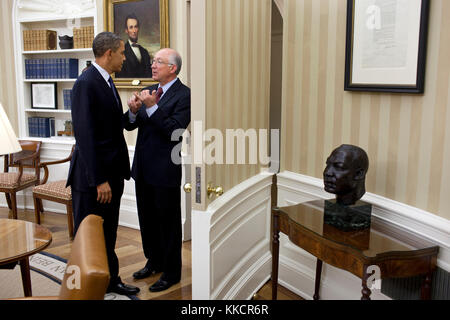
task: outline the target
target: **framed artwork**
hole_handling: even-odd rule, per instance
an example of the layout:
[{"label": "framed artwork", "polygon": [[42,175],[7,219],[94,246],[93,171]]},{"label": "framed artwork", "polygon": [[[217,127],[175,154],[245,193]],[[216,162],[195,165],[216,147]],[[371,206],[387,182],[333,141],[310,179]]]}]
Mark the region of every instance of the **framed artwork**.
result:
[{"label": "framed artwork", "polygon": [[31,83],[31,107],[35,109],[57,109],[57,84],[54,82],[50,83]]},{"label": "framed artwork", "polygon": [[142,88],[154,83],[152,79],[151,62],[155,53],[162,48],[169,47],[169,9],[168,4],[169,0],[104,0],[104,18],[107,31],[113,32],[119,35],[125,42],[125,55],[126,59],[120,72],[116,72],[113,76],[115,84],[119,88]]},{"label": "framed artwork", "polygon": [[346,70],[345,75],[345,90],[352,91],[364,91],[410,93],[424,93],[426,53],[430,0],[347,0]]}]

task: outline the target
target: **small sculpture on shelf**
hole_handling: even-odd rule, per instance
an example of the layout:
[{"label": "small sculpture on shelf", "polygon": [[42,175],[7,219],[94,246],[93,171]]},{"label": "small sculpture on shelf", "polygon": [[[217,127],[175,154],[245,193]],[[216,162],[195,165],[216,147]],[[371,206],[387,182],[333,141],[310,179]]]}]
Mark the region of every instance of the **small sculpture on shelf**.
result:
[{"label": "small sculpture on shelf", "polygon": [[59,36],[59,41],[60,39],[59,45],[61,49],[72,49],[73,47],[73,37],[67,36],[69,35],[65,35],[63,36]]},{"label": "small sculpture on shelf", "polygon": [[367,154],[364,150],[357,146],[344,144],[334,150],[328,158],[326,163],[326,167],[323,173],[325,191],[336,195],[336,200],[325,200],[324,215],[325,223],[332,225],[342,230],[357,230],[366,228],[370,226],[371,216],[371,205],[360,200],[365,193],[365,179],[369,164],[369,160]]}]

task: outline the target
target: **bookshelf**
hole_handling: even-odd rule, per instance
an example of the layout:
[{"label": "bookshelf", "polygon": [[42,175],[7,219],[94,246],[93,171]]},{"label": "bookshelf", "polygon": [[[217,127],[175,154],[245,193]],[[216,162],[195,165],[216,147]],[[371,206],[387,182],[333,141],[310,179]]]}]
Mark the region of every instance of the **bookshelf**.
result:
[{"label": "bookshelf", "polygon": [[[14,44],[16,56],[17,94],[19,122],[19,135],[21,139],[38,139],[44,142],[62,144],[73,144],[75,138],[68,136],[57,136],[57,131],[65,131],[67,122],[71,120],[71,112],[68,108],[67,91],[72,89],[78,75],[82,72],[88,60],[93,61],[94,57],[90,45],[93,34],[97,34],[97,16],[96,1],[86,1],[77,3],[70,0],[59,0],[60,7],[50,10],[45,5],[46,0],[42,4],[42,10],[33,5],[22,4],[16,0],[13,11],[14,23]],[[32,107],[32,83],[56,83],[56,109],[37,109]],[[54,130],[55,136],[47,137],[36,137],[36,131],[30,132],[30,118],[54,118],[54,121],[48,122],[54,124]],[[67,35],[73,37],[75,32],[78,36],[83,36],[85,48],[61,49],[59,36]],[[42,50],[51,47],[49,39],[45,43],[45,35],[50,33],[54,35],[56,30],[56,48],[52,50]],[[72,66],[72,73],[70,78],[65,71],[65,63],[69,69],[69,63],[75,63],[75,59],[79,62],[77,67]],[[89,29],[90,33],[79,34],[82,29]],[[49,30],[54,32],[45,32],[41,30]]]}]

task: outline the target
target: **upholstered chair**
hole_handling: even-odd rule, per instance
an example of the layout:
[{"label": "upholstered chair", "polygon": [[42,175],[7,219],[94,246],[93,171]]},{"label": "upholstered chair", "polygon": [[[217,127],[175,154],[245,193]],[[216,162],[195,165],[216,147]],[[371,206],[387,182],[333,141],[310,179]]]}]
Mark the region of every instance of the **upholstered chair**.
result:
[{"label": "upholstered chair", "polygon": [[66,186],[66,180],[48,181],[49,175],[49,166],[68,162],[71,160],[74,149],[73,146],[70,154],[67,158],[60,160],[48,162],[42,162],[39,167],[44,170],[44,176],[40,184],[33,188],[33,194],[35,213],[35,219],[37,224],[40,224],[40,215],[43,211],[43,207],[42,200],[46,200],[64,204],[66,205],[68,224],[68,228],[70,239],[73,239],[74,226],[73,217],[71,188]]},{"label": "upholstered chair", "polygon": [[[40,150],[42,142],[38,141],[19,140],[22,150],[22,151],[13,154],[5,155],[4,164],[4,172],[0,174],[0,191],[5,193],[8,206],[12,214],[12,218],[17,219],[17,198],[16,193],[27,188],[38,184],[40,175],[39,162],[40,164]],[[28,171],[24,171],[25,168],[32,169]],[[16,168],[16,170],[10,171],[11,168]]]},{"label": "upholstered chair", "polygon": [[104,237],[103,224],[103,219],[99,216],[92,214],[83,219],[79,227],[71,248],[71,251],[64,276],[61,284],[61,288],[58,296],[16,298],[11,300],[103,300],[109,283],[110,277]]}]

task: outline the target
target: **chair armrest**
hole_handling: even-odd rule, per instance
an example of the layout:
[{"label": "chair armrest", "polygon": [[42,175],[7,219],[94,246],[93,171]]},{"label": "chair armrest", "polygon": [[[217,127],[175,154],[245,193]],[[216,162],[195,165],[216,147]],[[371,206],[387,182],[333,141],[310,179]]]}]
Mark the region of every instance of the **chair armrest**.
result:
[{"label": "chair armrest", "polygon": [[39,164],[39,168],[43,168],[44,170],[44,176],[42,180],[41,180],[39,184],[44,184],[47,182],[49,175],[49,173],[48,166],[57,164],[61,164],[70,161],[72,158],[74,148],[72,148],[72,150],[70,154],[67,158],[60,160],[51,161],[47,162],[42,162]]},{"label": "chair armrest", "polygon": [[39,157],[39,152],[37,151],[35,152],[30,155],[16,160],[15,158],[14,160],[14,164],[19,163],[17,164],[22,164],[22,162],[26,160],[35,159]]},{"label": "chair armrest", "polygon": [[60,160],[53,161],[47,162],[42,162],[38,165],[42,168],[45,166],[53,165],[58,164],[64,163],[70,161],[72,157],[72,153],[70,156],[64,159]]}]

